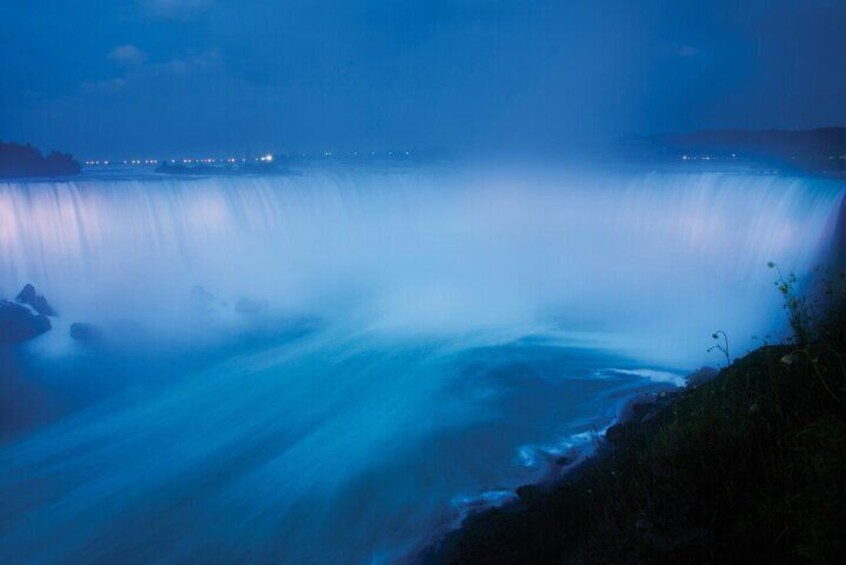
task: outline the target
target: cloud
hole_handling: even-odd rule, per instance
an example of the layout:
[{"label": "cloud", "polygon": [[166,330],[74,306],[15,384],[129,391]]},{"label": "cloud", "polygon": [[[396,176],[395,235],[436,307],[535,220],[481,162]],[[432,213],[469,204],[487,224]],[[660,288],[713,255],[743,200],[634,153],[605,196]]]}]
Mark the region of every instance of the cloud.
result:
[{"label": "cloud", "polygon": [[129,83],[126,78],[115,78],[96,81],[87,81],[82,83],[81,88],[83,92],[92,93],[102,92],[113,93],[119,91]]},{"label": "cloud", "polygon": [[683,58],[695,57],[701,53],[701,50],[698,48],[687,44],[679,46],[678,51],[678,55]]},{"label": "cloud", "polygon": [[116,47],[107,54],[108,59],[121,66],[134,66],[143,64],[146,60],[147,54],[136,46],[129,44]]},{"label": "cloud", "polygon": [[141,8],[150,15],[162,18],[179,19],[190,18],[209,9],[213,4],[215,0],[140,0]]},{"label": "cloud", "polygon": [[222,72],[222,68],[218,51],[213,49],[159,62],[146,62],[147,58],[145,53],[133,45],[125,45],[114,48],[107,57],[122,67],[120,76],[106,79],[85,81],[80,84],[81,91],[87,93],[113,93],[135,89],[141,85],[159,82],[163,80],[176,81],[192,80],[198,76]]},{"label": "cloud", "polygon": [[148,74],[185,74],[193,72],[207,71],[215,68],[219,66],[219,54],[216,50],[212,49],[199,54],[195,54],[179,58],[172,59],[164,62],[147,65]]}]

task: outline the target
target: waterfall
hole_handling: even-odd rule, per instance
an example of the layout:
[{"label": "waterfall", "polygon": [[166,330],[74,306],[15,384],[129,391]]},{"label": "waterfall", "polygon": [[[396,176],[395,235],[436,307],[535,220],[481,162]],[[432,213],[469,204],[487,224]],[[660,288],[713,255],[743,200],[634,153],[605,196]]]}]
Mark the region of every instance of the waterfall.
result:
[{"label": "waterfall", "polygon": [[[0,289],[9,296],[25,282],[33,282],[59,312],[52,331],[17,350],[17,377],[38,385],[58,411],[0,443],[0,559],[4,562],[118,562],[127,560],[189,562],[386,563],[418,550],[476,506],[509,499],[517,486],[558,473],[556,460],[611,423],[621,402],[635,392],[664,390],[700,364],[720,362],[705,352],[717,328],[730,335],[735,356],[758,343],[751,339],[785,327],[768,260],[801,276],[826,259],[844,192],[836,181],[748,172],[407,171],[335,170],[276,177],[84,177],[75,181],[0,184]],[[66,325],[75,320],[93,322],[108,336],[101,344],[71,342]],[[4,410],[24,402],[17,397],[4,402]]]},{"label": "waterfall", "polygon": [[[280,312],[334,318],[357,317],[355,324],[413,331],[461,331],[498,328],[547,329],[551,324],[574,332],[595,330],[621,338],[620,346],[638,348],[660,340],[664,354],[721,326],[743,339],[769,328],[778,297],[767,294],[769,260],[801,275],[822,261],[832,235],[843,189],[834,181],[753,173],[480,173],[344,171],[276,177],[89,179],[61,182],[0,184],[0,289],[9,295],[25,282],[33,282],[70,315],[90,319],[167,317],[156,327],[180,325],[179,306],[192,286],[200,285],[214,293],[265,301]],[[686,350],[675,359],[696,362]]]}]

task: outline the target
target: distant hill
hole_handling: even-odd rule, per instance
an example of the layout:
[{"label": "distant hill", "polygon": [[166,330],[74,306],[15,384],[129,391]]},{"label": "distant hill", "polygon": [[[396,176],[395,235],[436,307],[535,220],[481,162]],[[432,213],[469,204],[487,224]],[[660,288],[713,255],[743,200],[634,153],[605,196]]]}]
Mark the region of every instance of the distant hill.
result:
[{"label": "distant hill", "polygon": [[69,154],[54,151],[47,155],[42,155],[40,151],[31,145],[27,144],[7,143],[0,141],[0,178],[33,177],[60,176],[77,175],[81,170],[81,165]]},{"label": "distant hill", "polygon": [[661,134],[646,136],[630,136],[620,139],[611,150],[614,157],[645,159],[686,159],[764,161],[793,165],[797,167],[817,170],[846,171],[846,128],[832,127],[807,130],[724,130]]}]

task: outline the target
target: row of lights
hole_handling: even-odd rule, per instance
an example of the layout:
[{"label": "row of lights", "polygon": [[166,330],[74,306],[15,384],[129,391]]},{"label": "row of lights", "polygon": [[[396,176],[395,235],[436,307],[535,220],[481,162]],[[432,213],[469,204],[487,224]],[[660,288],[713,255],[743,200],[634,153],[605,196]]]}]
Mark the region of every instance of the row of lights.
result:
[{"label": "row of lights", "polygon": [[85,161],[85,164],[90,166],[101,165],[119,164],[130,165],[139,165],[143,164],[148,165],[153,165],[158,164],[159,161],[155,159],[149,159],[145,160],[124,160],[120,161],[98,160],[91,160]]},{"label": "row of lights", "polygon": [[693,160],[700,160],[709,161],[713,158],[710,156],[695,156],[683,155],[681,159],[686,161]]},{"label": "row of lights", "polygon": [[[132,165],[157,165],[160,161],[156,159],[132,159],[115,161],[105,160],[89,160],[85,161],[85,165],[90,166],[95,166],[115,164]],[[180,162],[184,164],[203,163],[208,164],[219,163],[228,163],[247,162],[248,158],[240,158],[230,157],[219,159],[211,158],[199,159],[187,158],[165,160],[173,164]],[[273,162],[273,156],[271,153],[252,159],[253,160],[263,162]],[[410,151],[398,152],[389,151],[386,153],[390,156],[398,154],[410,155]],[[329,157],[334,155],[333,151],[322,152],[322,156]],[[374,157],[377,153],[372,151],[368,153]],[[301,153],[302,157],[306,157],[307,153]],[[353,155],[358,156],[359,152],[355,151]],[[688,160],[687,155],[683,159]]]},{"label": "row of lights", "polygon": [[[702,160],[706,161],[715,160],[718,159],[709,155],[701,156],[697,156],[683,155],[681,159],[686,161],[693,160]],[[732,160],[738,157],[734,152],[731,156]]]},{"label": "row of lights", "polygon": [[[147,159],[143,160],[137,159],[112,161],[108,160],[89,160],[85,161],[85,165],[91,166],[123,164],[124,165],[157,165],[160,161],[156,159]],[[175,164],[179,162],[187,164],[196,163],[217,163],[215,162],[227,163],[246,162],[247,158],[237,159],[232,157],[221,159],[210,158],[202,159],[184,158],[186,159],[170,159],[165,161]],[[253,159],[257,161],[272,162],[273,156],[269,154]]]},{"label": "row of lights", "polygon": [[[693,160],[703,160],[708,161],[713,159],[715,160],[718,158],[705,155],[707,156],[697,156],[683,155],[681,159],[686,161]],[[846,154],[836,157],[838,156],[829,156],[828,159],[833,160],[837,159],[846,160]],[[733,153],[730,157],[734,159],[737,158],[737,154]],[[796,160],[798,157],[794,155],[789,158],[792,160]]]}]

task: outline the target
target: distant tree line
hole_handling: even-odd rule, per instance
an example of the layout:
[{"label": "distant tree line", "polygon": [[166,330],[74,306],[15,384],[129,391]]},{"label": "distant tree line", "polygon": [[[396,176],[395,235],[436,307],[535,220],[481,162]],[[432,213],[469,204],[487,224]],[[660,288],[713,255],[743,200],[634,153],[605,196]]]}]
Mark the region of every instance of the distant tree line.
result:
[{"label": "distant tree line", "polygon": [[0,141],[0,177],[10,178],[20,177],[60,176],[75,175],[81,172],[81,166],[70,154],[53,151],[46,156],[30,144],[7,143]]}]

